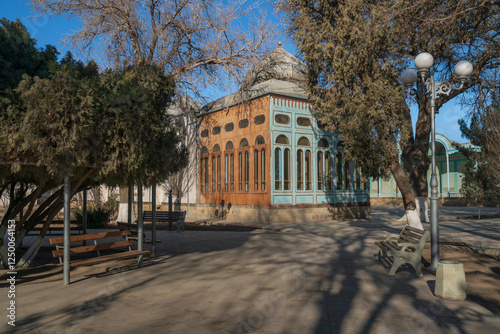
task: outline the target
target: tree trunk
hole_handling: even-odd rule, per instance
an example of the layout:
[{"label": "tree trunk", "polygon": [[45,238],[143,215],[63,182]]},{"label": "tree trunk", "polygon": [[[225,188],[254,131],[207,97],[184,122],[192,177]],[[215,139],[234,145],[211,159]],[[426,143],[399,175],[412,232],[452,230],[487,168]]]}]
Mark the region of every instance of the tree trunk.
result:
[{"label": "tree trunk", "polygon": [[119,208],[117,220],[119,222],[127,222],[128,220],[128,188],[120,188],[119,191]]},{"label": "tree trunk", "polygon": [[417,228],[422,230],[424,229],[417,211],[416,212],[415,194],[413,189],[399,162],[395,161],[390,165],[390,169],[393,176],[402,195],[405,212],[406,219],[409,226]]}]

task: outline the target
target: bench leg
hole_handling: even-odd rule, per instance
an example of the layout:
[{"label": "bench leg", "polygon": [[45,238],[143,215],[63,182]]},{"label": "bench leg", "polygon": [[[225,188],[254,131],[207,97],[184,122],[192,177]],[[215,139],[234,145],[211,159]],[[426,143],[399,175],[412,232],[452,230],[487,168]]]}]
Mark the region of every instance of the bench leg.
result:
[{"label": "bench leg", "polygon": [[417,277],[423,277],[423,275],[421,271],[421,255],[419,256],[415,256],[408,260],[408,262],[413,268]]},{"label": "bench leg", "polygon": [[378,253],[375,258],[377,261],[381,261],[382,257],[383,257],[383,253],[381,249],[379,249]]},{"label": "bench leg", "polygon": [[402,265],[406,263],[408,263],[406,259],[406,258],[399,256],[393,256],[394,262],[393,260],[393,264],[390,269],[388,273],[388,276],[395,276],[395,274],[398,268]]}]

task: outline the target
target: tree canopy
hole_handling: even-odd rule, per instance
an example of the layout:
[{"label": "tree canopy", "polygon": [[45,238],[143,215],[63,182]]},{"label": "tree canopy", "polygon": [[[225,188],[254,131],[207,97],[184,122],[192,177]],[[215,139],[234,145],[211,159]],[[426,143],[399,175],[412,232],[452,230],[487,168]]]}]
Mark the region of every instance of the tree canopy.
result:
[{"label": "tree canopy", "polygon": [[[95,62],[83,63],[68,56],[61,60],[49,76],[42,78],[25,73],[15,89],[5,89],[0,96],[0,196],[8,194],[10,201],[0,227],[0,260],[6,265],[6,250],[2,240],[6,231],[7,221],[14,218],[22,211],[24,216],[16,224],[16,243],[20,243],[27,232],[44,220],[47,227],[63,206],[62,177],[70,177],[72,193],[100,184],[125,186],[139,182],[148,185],[164,181],[168,176],[182,168],[187,160],[187,150],[179,144],[183,133],[172,121],[166,110],[174,93],[175,87],[172,76],[164,73],[163,69],[153,65],[140,65],[100,72]],[[36,252],[47,229],[20,260],[20,266],[30,262]],[[52,194],[39,206],[35,205],[38,197],[49,190]]]},{"label": "tree canopy", "polygon": [[462,132],[462,136],[468,139],[470,143],[478,148],[471,147],[467,145],[457,145],[455,146],[467,159],[465,166],[461,192],[465,197],[474,201],[477,205],[482,206],[486,204],[498,204],[500,199],[500,98],[496,89],[492,89],[489,98],[490,103],[486,108],[478,110],[473,116],[469,125],[464,119],[459,120],[460,128]]},{"label": "tree canopy", "polygon": [[309,90],[315,105],[316,114],[320,121],[341,132],[341,136],[348,153],[358,165],[362,166],[365,173],[377,177],[391,171],[402,193],[405,209],[415,208],[416,197],[427,196],[427,181],[429,141],[431,127],[430,100],[428,96],[420,96],[416,101],[419,110],[414,130],[406,95],[397,79],[402,70],[411,63],[414,57],[422,51],[431,53],[435,59],[436,81],[448,77],[453,84],[459,81],[451,75],[454,65],[460,60],[467,59],[474,65],[474,71],[462,89],[452,91],[449,95],[441,94],[436,101],[437,112],[443,104],[481,82],[487,73],[499,66],[500,50],[498,35],[499,3],[487,0],[462,1],[396,0],[381,1],[351,0],[347,1],[305,0],[281,0],[277,6],[286,14],[289,33],[295,41],[309,69]]},{"label": "tree canopy", "polygon": [[69,17],[79,17],[83,23],[82,28],[67,37],[65,41],[76,50],[88,55],[99,55],[110,67],[141,63],[157,65],[173,75],[181,96],[188,93],[202,96],[202,90],[210,85],[225,88],[228,83],[267,50],[266,45],[274,29],[266,20],[265,14],[257,12],[260,1],[191,0],[125,1],[103,0],[99,1],[47,0],[30,0],[35,10],[48,15],[65,15]]},{"label": "tree canopy", "polygon": [[0,91],[10,88],[15,88],[18,84],[25,73],[31,76],[47,77],[57,64],[57,59],[58,53],[55,47],[47,44],[42,50],[36,49],[36,40],[31,38],[25,26],[18,20],[12,22],[3,17],[0,21]]}]

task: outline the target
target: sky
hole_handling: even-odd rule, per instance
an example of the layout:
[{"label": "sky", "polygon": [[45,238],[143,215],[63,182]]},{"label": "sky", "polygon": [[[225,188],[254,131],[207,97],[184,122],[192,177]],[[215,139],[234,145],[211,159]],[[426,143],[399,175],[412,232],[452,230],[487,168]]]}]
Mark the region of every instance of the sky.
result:
[{"label": "sky", "polygon": [[[42,47],[48,44],[54,45],[63,56],[68,51],[76,52],[70,48],[62,44],[61,41],[65,36],[73,31],[78,30],[81,25],[77,18],[69,19],[63,16],[59,17],[38,16],[37,14],[31,11],[31,7],[27,3],[27,1],[15,0],[0,0],[0,17],[5,17],[12,21],[18,18],[26,26],[32,37],[36,39],[38,47]],[[466,110],[461,108],[458,103],[458,97],[444,105],[436,117],[436,133],[442,134],[452,141],[456,141],[462,143],[467,141],[462,137],[458,124],[458,120],[466,117]],[[293,55],[298,51],[289,40],[283,39],[283,47]],[[415,105],[411,106],[413,123],[416,123],[417,114],[417,110]],[[273,22],[281,25],[277,18],[273,18]]]}]

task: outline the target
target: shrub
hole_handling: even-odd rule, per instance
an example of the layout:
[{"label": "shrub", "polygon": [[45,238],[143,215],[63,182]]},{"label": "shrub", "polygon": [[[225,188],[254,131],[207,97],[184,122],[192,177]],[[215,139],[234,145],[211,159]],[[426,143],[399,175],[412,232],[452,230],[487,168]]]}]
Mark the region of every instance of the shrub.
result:
[{"label": "shrub", "polygon": [[[87,228],[94,229],[106,228],[111,218],[112,210],[103,207],[97,206],[98,207],[88,208],[87,213]],[[83,220],[83,209],[78,208],[73,211],[74,219],[79,220]]]}]

